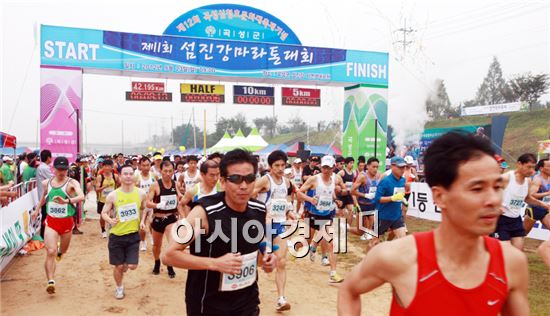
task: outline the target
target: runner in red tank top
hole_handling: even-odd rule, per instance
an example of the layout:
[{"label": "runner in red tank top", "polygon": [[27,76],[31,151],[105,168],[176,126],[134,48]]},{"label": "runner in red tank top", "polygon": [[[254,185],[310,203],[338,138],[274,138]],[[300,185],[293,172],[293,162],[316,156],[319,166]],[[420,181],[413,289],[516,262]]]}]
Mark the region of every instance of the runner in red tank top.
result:
[{"label": "runner in red tank top", "polygon": [[449,133],[436,140],[428,149],[424,158],[426,179],[432,190],[434,201],[442,210],[442,222],[434,231],[417,234],[393,241],[380,244],[372,249],[363,260],[346,278],[339,291],[338,306],[339,315],[361,315],[360,295],[374,289],[387,282],[392,285],[393,293],[390,315],[508,315],[529,315],[527,292],[528,277],[526,256],[512,246],[486,236],[495,229],[500,210],[503,188],[501,174],[489,143],[475,136],[456,133]]}]

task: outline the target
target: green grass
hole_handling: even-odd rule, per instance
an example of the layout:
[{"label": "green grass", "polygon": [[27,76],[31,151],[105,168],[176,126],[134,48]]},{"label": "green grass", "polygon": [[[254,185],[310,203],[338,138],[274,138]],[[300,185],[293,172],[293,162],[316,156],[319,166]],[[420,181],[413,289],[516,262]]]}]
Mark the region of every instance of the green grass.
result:
[{"label": "green grass", "polygon": [[[528,112],[518,112],[507,114],[510,118],[505,132],[503,146],[503,155],[506,160],[510,162],[516,161],[517,157],[526,152],[536,153],[537,149],[537,141],[550,139],[550,109],[545,109]],[[456,119],[445,120],[429,122],[425,125],[425,128],[434,128],[451,127],[469,125],[482,125],[491,123],[491,117],[487,116],[473,116],[469,117],[463,117]]]},{"label": "green grass", "polygon": [[[334,145],[339,148],[341,141],[341,137],[337,136],[339,130],[333,129],[329,129],[324,131],[318,132],[309,132],[309,145],[322,145],[329,144],[335,141]],[[308,143],[308,139],[307,132],[300,132],[296,133],[291,133],[275,135],[273,138],[264,137],[266,141],[271,144],[279,144],[284,143],[288,145],[292,145],[296,142],[302,141]]]}]

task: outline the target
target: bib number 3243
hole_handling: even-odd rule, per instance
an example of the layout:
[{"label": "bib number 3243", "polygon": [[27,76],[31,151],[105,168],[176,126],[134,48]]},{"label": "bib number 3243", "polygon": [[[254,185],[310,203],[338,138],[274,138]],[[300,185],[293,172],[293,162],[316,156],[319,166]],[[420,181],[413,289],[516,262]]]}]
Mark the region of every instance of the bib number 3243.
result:
[{"label": "bib number 3243", "polygon": [[240,271],[238,274],[222,274],[221,278],[220,291],[233,291],[245,288],[251,285],[256,281],[257,269],[257,258],[258,252],[256,251],[242,256],[243,259]]}]

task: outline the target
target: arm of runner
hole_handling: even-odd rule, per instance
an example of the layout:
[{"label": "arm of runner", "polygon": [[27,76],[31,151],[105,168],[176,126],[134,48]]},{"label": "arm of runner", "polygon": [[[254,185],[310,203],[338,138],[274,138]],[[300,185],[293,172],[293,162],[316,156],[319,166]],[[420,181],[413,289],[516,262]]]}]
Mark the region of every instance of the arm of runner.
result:
[{"label": "arm of runner", "polygon": [[240,272],[242,261],[242,256],[238,253],[229,253],[217,258],[202,257],[193,255],[183,251],[189,246],[203,229],[206,234],[208,231],[208,222],[206,212],[202,206],[196,205],[186,219],[179,220],[173,227],[171,232],[173,235],[166,250],[162,253],[161,258],[163,264],[179,268],[194,270],[210,270],[222,273],[236,274]]},{"label": "arm of runner", "polygon": [[335,193],[337,194],[344,195],[346,196],[350,194],[350,192],[348,192],[347,188],[342,178],[339,174],[336,175],[335,184]]},{"label": "arm of runner", "polygon": [[160,189],[159,190],[158,182],[155,182],[150,186],[149,191],[147,195],[146,204],[147,209],[148,208],[157,208],[157,203],[153,202],[153,200],[155,196]]},{"label": "arm of runner", "polygon": [[184,206],[192,202],[194,194],[196,194],[195,190],[191,189],[190,190],[186,190],[185,193],[180,200],[180,204]]},{"label": "arm of runner", "polygon": [[43,186],[43,194],[35,207],[35,209],[31,217],[33,220],[36,219],[36,218],[40,212],[42,207],[44,204],[46,200],[46,197],[48,193],[48,181],[50,180],[44,180],[41,185]]},{"label": "arm of runner", "polygon": [[507,299],[503,306],[501,315],[504,316],[529,315],[528,288],[528,265],[527,258],[524,253],[509,244],[501,243],[504,257],[505,259],[505,266],[509,289]]},{"label": "arm of runner", "polygon": [[361,302],[360,295],[371,291],[389,281],[392,275],[398,275],[403,272],[398,265],[402,262],[396,263],[398,256],[394,255],[397,249],[392,249],[395,243],[382,243],[371,249],[360,263],[347,275],[338,292],[338,315],[344,316],[351,315],[361,315]]},{"label": "arm of runner", "polygon": [[386,189],[386,181],[381,181],[383,182],[380,182],[377,188],[377,190],[373,201],[375,204],[380,203],[388,203],[393,202],[392,200],[392,196],[384,196]]},{"label": "arm of runner", "polygon": [[529,193],[525,199],[525,202],[531,205],[539,206],[548,210],[550,210],[550,205],[549,203],[545,203],[538,199],[534,198],[533,193],[535,193],[535,187],[530,179],[528,179],[529,183]]},{"label": "arm of runner", "polygon": [[138,193],[139,191],[141,201],[140,208],[141,219],[140,220],[140,229],[144,231],[146,230],[146,219],[148,214],[146,213],[149,213],[145,211],[145,206],[147,199],[147,192],[139,188],[138,189]]},{"label": "arm of runner", "polygon": [[103,176],[104,175],[98,174],[98,176],[96,178],[95,189],[98,194],[102,192],[104,188],[101,184]]},{"label": "arm of runner", "polygon": [[266,192],[269,188],[268,186],[269,182],[268,177],[264,175],[264,176],[261,177],[260,180],[255,182],[255,186],[253,192],[251,196],[252,198],[256,199],[259,193],[260,193]]},{"label": "arm of runner", "polygon": [[75,205],[85,200],[85,196],[82,190],[81,186],[79,182],[75,180],[71,180],[69,184],[71,188],[72,187],[74,195],[69,197],[68,200],[69,203]]},{"label": "arm of runner", "polygon": [[539,191],[541,184],[542,186],[541,179],[539,178],[534,178],[536,179],[532,180],[529,192],[531,192],[532,197],[536,199],[541,199],[545,197],[546,196],[550,195],[550,190],[546,192],[540,193],[538,193],[538,189]]},{"label": "arm of runner", "polygon": [[311,197],[310,197],[306,194],[308,190],[312,188],[314,183],[315,179],[314,177],[310,177],[300,188],[297,192],[298,198],[303,201],[307,201],[315,205],[317,204],[317,200],[315,198]]},{"label": "arm of runner", "polygon": [[115,199],[116,199],[116,191],[112,191],[106,198],[106,201],[102,211],[101,214],[102,219],[104,220],[112,226],[115,226],[118,222],[118,220],[115,214],[115,218],[111,218],[110,215],[113,208],[113,204]]},{"label": "arm of runner", "polygon": [[[360,174],[355,181],[352,186],[351,193],[354,196],[359,197],[363,197],[368,198],[367,195],[369,193],[362,193],[358,191],[358,188],[362,185],[365,180],[365,175],[361,174]],[[370,198],[371,199],[375,197]]]},{"label": "arm of runner", "polygon": [[276,244],[277,248],[273,248],[273,245],[271,246],[272,248],[270,252],[266,253],[265,252],[267,244],[267,241],[264,239],[260,245],[260,252],[257,260],[258,266],[263,267],[261,268],[265,271],[264,272],[268,273],[272,272],[275,268],[276,267],[278,258],[277,257],[274,253],[274,251],[278,250],[278,246]]}]

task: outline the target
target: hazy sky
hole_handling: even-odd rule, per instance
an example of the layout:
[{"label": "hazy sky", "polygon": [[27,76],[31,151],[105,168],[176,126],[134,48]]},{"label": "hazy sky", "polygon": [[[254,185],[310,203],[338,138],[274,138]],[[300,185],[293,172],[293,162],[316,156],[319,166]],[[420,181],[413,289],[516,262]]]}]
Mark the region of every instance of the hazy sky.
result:
[{"label": "hazy sky", "polygon": [[[529,71],[549,73],[549,1],[294,1],[276,1],[231,1],[262,9],[281,19],[295,32],[304,45],[390,52],[389,122],[396,127],[401,137],[408,131],[419,129],[426,118],[422,105],[436,78],[444,79],[453,105],[472,98],[486,73],[493,56],[498,56],[505,77]],[[1,0],[0,15],[0,130],[16,135],[20,142],[35,142],[39,117],[39,70],[40,50],[36,25],[43,24],[150,34],[160,34],[178,16],[195,7],[227,1],[129,1],[125,0],[63,1]],[[124,102],[124,91],[130,90],[130,82],[136,78],[88,75],[84,75],[84,133],[89,143],[120,143],[123,120],[125,142],[142,142],[154,133],[169,132],[172,118],[175,125],[188,122],[193,106],[197,123],[202,127],[203,109],[208,111],[208,128],[212,131],[216,118],[216,109],[218,118],[232,116],[240,112],[245,113],[251,124],[253,118],[273,115],[272,107],[221,105],[196,105],[178,102],[179,80],[167,80],[168,91],[174,92],[173,103]],[[311,124],[321,120],[329,121],[342,118],[343,88],[322,88],[322,107],[314,109],[276,105],[275,112],[281,122],[286,122],[290,117],[300,116]],[[414,30],[406,39],[412,41],[405,51],[395,42],[403,38],[398,29],[405,26]],[[232,84],[226,82],[226,90]]]}]

